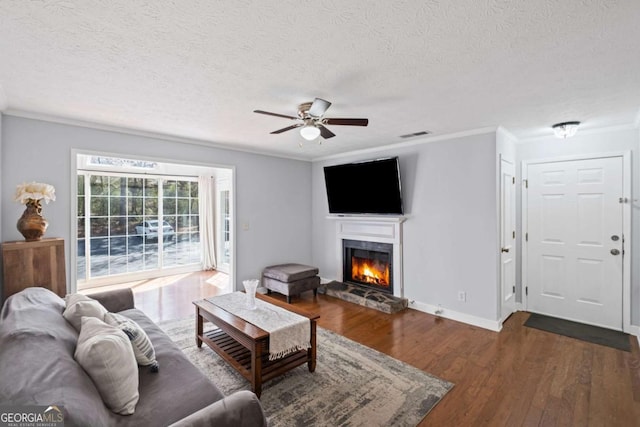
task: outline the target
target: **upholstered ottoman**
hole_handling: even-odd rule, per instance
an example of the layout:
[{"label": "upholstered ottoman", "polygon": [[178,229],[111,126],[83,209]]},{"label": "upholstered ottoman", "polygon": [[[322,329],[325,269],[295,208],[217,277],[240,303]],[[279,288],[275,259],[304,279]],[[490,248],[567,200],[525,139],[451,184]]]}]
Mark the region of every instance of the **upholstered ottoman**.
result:
[{"label": "upholstered ottoman", "polygon": [[268,292],[273,291],[286,295],[288,303],[291,303],[291,296],[298,295],[302,292],[309,290],[313,290],[315,295],[317,295],[317,289],[320,283],[320,279],[318,275],[319,269],[315,267],[299,264],[290,263],[286,264],[275,265],[267,267],[263,270],[262,285],[267,288]]}]

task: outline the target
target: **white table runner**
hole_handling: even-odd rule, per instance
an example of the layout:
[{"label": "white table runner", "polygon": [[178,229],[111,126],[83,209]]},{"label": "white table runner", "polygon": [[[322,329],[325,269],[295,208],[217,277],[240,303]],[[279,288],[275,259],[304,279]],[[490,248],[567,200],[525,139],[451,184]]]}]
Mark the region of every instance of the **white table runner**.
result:
[{"label": "white table runner", "polygon": [[235,292],[206,299],[213,304],[270,333],[269,342],[269,359],[274,360],[285,356],[296,351],[310,348],[310,322],[307,318],[256,298],[256,309],[252,310],[247,308],[247,294],[240,292]]}]

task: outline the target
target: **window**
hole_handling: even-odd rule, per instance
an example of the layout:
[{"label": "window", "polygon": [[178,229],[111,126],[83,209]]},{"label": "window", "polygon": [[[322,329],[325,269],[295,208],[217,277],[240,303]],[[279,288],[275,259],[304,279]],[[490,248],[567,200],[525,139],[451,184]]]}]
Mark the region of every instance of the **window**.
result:
[{"label": "window", "polygon": [[232,238],[233,227],[232,226],[232,204],[233,202],[231,188],[231,174],[218,173],[215,184],[216,188],[216,253],[217,269],[224,272],[229,272],[233,255]]},{"label": "window", "polygon": [[135,174],[104,173],[79,170],[77,180],[78,261],[77,279],[85,283],[95,279],[133,272],[150,271],[199,263],[200,258],[198,204],[198,184],[194,177],[166,177]]},{"label": "window", "polygon": [[230,205],[229,190],[225,190],[221,192],[221,214],[220,212],[222,226],[221,233],[222,246],[220,263],[224,265],[228,265],[230,261]]},{"label": "window", "polygon": [[200,247],[198,195],[198,185],[197,181],[177,180],[163,180],[163,218],[173,245],[164,245],[163,252],[164,266],[182,265],[200,262]]}]

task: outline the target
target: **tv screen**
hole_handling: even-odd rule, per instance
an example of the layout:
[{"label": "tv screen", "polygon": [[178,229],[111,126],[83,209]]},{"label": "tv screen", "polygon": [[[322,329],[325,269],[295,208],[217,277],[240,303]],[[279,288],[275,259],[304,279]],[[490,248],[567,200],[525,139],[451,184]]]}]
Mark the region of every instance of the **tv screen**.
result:
[{"label": "tv screen", "polygon": [[403,214],[398,157],[382,159],[324,167],[325,182],[330,214],[394,214],[399,215]]}]

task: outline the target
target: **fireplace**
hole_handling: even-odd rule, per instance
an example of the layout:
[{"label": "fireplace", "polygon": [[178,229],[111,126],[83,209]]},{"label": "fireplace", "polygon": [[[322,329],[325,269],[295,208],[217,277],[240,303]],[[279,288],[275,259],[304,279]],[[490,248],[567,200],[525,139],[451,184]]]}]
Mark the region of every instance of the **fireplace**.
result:
[{"label": "fireplace", "polygon": [[353,240],[342,239],[343,247],[343,281],[349,283],[357,284],[362,286],[376,289],[383,292],[393,294],[393,245],[388,243]]}]

